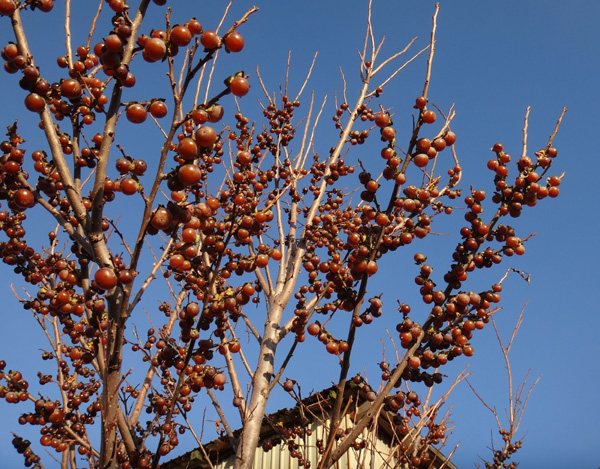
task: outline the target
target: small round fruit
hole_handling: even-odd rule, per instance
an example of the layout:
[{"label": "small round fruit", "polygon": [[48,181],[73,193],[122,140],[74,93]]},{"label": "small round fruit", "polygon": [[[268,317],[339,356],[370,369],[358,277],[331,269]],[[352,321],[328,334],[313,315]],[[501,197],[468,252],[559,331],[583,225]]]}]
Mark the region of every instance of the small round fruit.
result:
[{"label": "small round fruit", "polygon": [[151,225],[158,230],[164,230],[170,227],[173,219],[171,212],[163,207],[159,207],[154,213],[151,220]]},{"label": "small round fruit", "polygon": [[61,82],[61,92],[63,96],[69,99],[76,99],[80,97],[82,93],[82,89],[81,85],[77,80],[73,79],[66,79]]},{"label": "small round fruit", "polygon": [[389,126],[384,128],[383,128],[381,132],[382,139],[385,141],[392,141],[395,139],[396,133],[395,129]]},{"label": "small round fruit", "polygon": [[129,270],[123,270],[119,272],[118,277],[119,282],[124,285],[132,283],[134,279],[134,274]]},{"label": "small round fruit", "polygon": [[294,386],[294,382],[290,379],[286,379],[286,380],[283,385],[283,389],[287,392],[291,392],[292,391]]},{"label": "small round fruit", "polygon": [[138,189],[138,184],[133,178],[129,177],[128,177],[120,181],[120,189],[123,194],[128,195],[132,195],[136,193]]},{"label": "small round fruit", "polygon": [[390,123],[390,117],[388,113],[386,112],[380,112],[375,115],[375,123],[378,127],[382,128],[387,127]]},{"label": "small round fruit", "polygon": [[428,110],[424,112],[422,118],[424,123],[429,124],[435,122],[436,118],[436,114],[435,112],[431,110]]},{"label": "small round fruit", "polygon": [[209,122],[214,123],[219,122],[222,118],[224,114],[224,108],[220,105],[216,104],[207,109],[207,118]]},{"label": "small round fruit", "polygon": [[186,186],[190,186],[196,184],[200,181],[201,177],[201,170],[196,165],[192,164],[185,164],[179,168],[178,173],[178,178],[180,182]]},{"label": "small round fruit", "polygon": [[136,104],[129,105],[126,111],[126,116],[129,121],[137,124],[142,123],[146,120],[147,116],[147,112],[145,107],[140,104]]},{"label": "small round fruit", "polygon": [[369,276],[373,275],[377,272],[378,268],[378,267],[375,261],[369,261],[367,264],[366,268],[366,272]]},{"label": "small round fruit", "polygon": [[30,208],[36,204],[35,199],[33,194],[29,189],[21,188],[15,192],[14,197],[14,201],[18,208],[25,209]]},{"label": "small round fruit", "polygon": [[209,126],[203,126],[198,128],[195,134],[195,139],[197,144],[202,147],[210,147],[216,143],[218,135],[213,127]]},{"label": "small round fruit", "polygon": [[454,144],[456,140],[456,135],[455,133],[451,131],[447,131],[445,135],[443,137],[447,145],[450,146]]},{"label": "small round fruit", "polygon": [[187,24],[188,28],[193,35],[197,35],[202,33],[202,26],[200,22],[195,18],[192,18]]},{"label": "small round fruit", "polygon": [[213,31],[204,31],[200,37],[200,41],[203,47],[208,50],[217,49],[220,45],[221,41],[218,35]]},{"label": "small round fruit", "polygon": [[111,268],[104,267],[97,270],[94,276],[94,280],[99,287],[105,290],[109,290],[116,286],[118,279],[115,273]]},{"label": "small round fruit", "polygon": [[339,348],[339,346],[337,342],[332,340],[327,343],[326,346],[327,351],[331,354],[338,354]]},{"label": "small round fruit", "polygon": [[198,234],[198,230],[194,228],[186,228],[182,230],[181,236],[182,240],[186,243],[195,243],[197,240]]},{"label": "small round fruit", "polygon": [[168,109],[166,104],[162,101],[153,101],[150,106],[149,109],[150,114],[155,118],[162,118],[166,116],[168,112]]},{"label": "small round fruit", "polygon": [[214,376],[214,384],[217,386],[222,386],[226,384],[226,377],[223,373],[219,373]]},{"label": "small round fruit", "polygon": [[30,93],[25,100],[25,104],[26,108],[30,111],[39,113],[44,110],[45,106],[45,101],[39,94],[35,93]]},{"label": "small round fruit", "polygon": [[198,147],[195,140],[188,137],[184,137],[179,143],[177,149],[178,152],[181,157],[186,160],[193,160],[198,157],[199,151]]},{"label": "small round fruit", "polygon": [[317,336],[321,331],[321,327],[316,323],[312,323],[308,325],[306,329],[309,334],[313,336]]},{"label": "small round fruit", "polygon": [[144,47],[144,51],[147,57],[152,61],[157,61],[162,59],[165,55],[167,50],[164,42],[162,39],[154,37],[147,40]]},{"label": "small round fruit", "polygon": [[146,172],[147,168],[147,163],[143,160],[134,160],[133,164],[133,168],[132,170],[136,175],[141,176]]},{"label": "small round fruit", "polygon": [[225,39],[225,45],[227,50],[231,52],[239,52],[243,49],[244,45],[244,40],[241,34],[236,31],[231,32]]},{"label": "small round fruit", "polygon": [[415,155],[413,159],[414,164],[418,167],[424,167],[428,165],[429,159],[428,155],[423,153],[418,153],[420,154]]},{"label": "small round fruit", "polygon": [[116,161],[116,168],[119,172],[121,174],[127,174],[132,168],[132,166],[131,161],[125,158],[118,158]]},{"label": "small round fruit", "polygon": [[431,142],[429,139],[425,138],[420,138],[416,143],[416,148],[421,152],[425,153],[429,150],[431,146]]},{"label": "small round fruit", "polygon": [[0,0],[0,15],[6,16],[10,16],[11,15],[15,12],[16,8],[16,6],[13,0]]},{"label": "small round fruit", "polygon": [[240,164],[242,164],[246,165],[251,163],[253,158],[251,153],[246,151],[240,151],[237,156],[237,160],[238,160]]},{"label": "small round fruit", "polygon": [[110,8],[117,13],[120,13],[124,11],[127,7],[124,0],[111,0],[108,2]]},{"label": "small round fruit", "polygon": [[116,34],[109,34],[104,41],[104,44],[109,52],[116,53],[120,53],[123,48],[123,43],[120,37]]},{"label": "small round fruit", "polygon": [[208,116],[207,112],[203,109],[197,109],[192,112],[191,117],[195,124],[199,125],[203,125],[208,120]]},{"label": "small round fruit", "polygon": [[230,89],[233,94],[238,97],[242,97],[246,95],[250,88],[250,84],[245,78],[241,77],[236,77],[231,80]]},{"label": "small round fruit", "polygon": [[172,43],[178,46],[183,47],[187,46],[191,42],[192,35],[187,26],[178,25],[172,28],[170,38]]},{"label": "small round fruit", "polygon": [[432,143],[432,147],[438,152],[439,152],[446,148],[447,144],[445,139],[443,138],[435,138]]},{"label": "small round fruit", "polygon": [[258,254],[255,259],[255,263],[256,267],[261,268],[263,268],[267,266],[269,261],[269,256],[265,254]]},{"label": "small round fruit", "polygon": [[426,97],[422,96],[416,98],[415,106],[414,107],[418,109],[422,109],[426,106],[428,101]]},{"label": "small round fruit", "polygon": [[48,418],[48,421],[53,424],[57,425],[63,422],[65,417],[63,412],[61,409],[57,408],[51,414]]},{"label": "small round fruit", "polygon": [[40,1],[37,6],[39,10],[44,12],[45,13],[51,12],[53,7],[54,9],[54,0],[40,0]]},{"label": "small round fruit", "polygon": [[376,223],[380,226],[386,226],[389,222],[389,218],[386,213],[381,212],[379,213],[378,213],[375,219]]},{"label": "small round fruit", "polygon": [[409,360],[408,364],[410,368],[415,369],[419,368],[421,364],[420,358],[415,356],[411,356],[409,359]]},{"label": "small round fruit", "polygon": [[216,213],[219,208],[221,208],[221,204],[219,200],[214,197],[210,197],[206,199],[206,205],[210,208],[213,213]]}]

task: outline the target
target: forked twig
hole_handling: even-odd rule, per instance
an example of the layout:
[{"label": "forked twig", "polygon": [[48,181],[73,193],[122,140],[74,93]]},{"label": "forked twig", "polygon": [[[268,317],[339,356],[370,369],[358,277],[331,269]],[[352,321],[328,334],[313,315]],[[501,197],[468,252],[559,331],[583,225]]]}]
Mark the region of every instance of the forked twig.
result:
[{"label": "forked twig", "polygon": [[518,431],[527,405],[533,390],[539,382],[541,375],[535,381],[528,389],[525,397],[523,398],[529,376],[530,370],[528,370],[523,380],[522,384],[515,389],[513,383],[513,379],[511,366],[509,358],[509,353],[516,335],[522,324],[526,303],[522,308],[508,343],[505,347],[499,333],[497,326],[493,317],[491,319],[494,330],[506,364],[508,384],[509,404],[507,411],[508,424],[506,429],[502,423],[497,409],[486,402],[484,398],[477,392],[472,384],[466,379],[467,383],[475,395],[480,401],[492,414],[495,418],[499,433],[502,435],[503,443],[502,449],[495,450],[492,446],[494,454],[494,463],[486,463],[486,467],[499,468],[506,467],[503,463],[510,458],[521,447],[522,439],[515,441],[516,435]]}]

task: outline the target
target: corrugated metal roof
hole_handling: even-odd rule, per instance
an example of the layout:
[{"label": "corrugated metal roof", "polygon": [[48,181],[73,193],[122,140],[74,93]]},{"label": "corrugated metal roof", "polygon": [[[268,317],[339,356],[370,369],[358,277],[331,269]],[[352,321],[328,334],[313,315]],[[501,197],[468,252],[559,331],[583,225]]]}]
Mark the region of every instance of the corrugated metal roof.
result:
[{"label": "corrugated metal roof", "polygon": [[[265,417],[261,430],[261,446],[257,447],[254,458],[253,469],[293,469],[316,468],[320,458],[319,449],[319,441],[326,442],[325,428],[318,423],[318,419],[329,422],[327,417],[332,405],[332,392],[335,392],[335,386],[317,393],[302,401],[302,406],[281,410]],[[399,461],[399,446],[402,442],[405,447],[411,447],[415,441],[408,441],[412,435],[402,436],[396,431],[391,419],[386,412],[382,411],[377,422],[363,432],[364,449],[350,449],[333,467],[337,469],[380,468],[401,468]],[[227,438],[220,438],[204,445],[204,450],[209,456],[214,469],[230,469],[233,465],[235,454]],[[203,469],[211,467],[199,448],[160,465],[162,469]],[[351,409],[341,426],[343,430],[352,426],[351,416],[360,416],[367,410],[370,404],[365,398],[359,387],[349,386],[347,390],[347,399],[354,399]],[[445,461],[447,469],[456,469],[455,465],[450,462],[435,448],[431,446],[427,450],[431,461],[431,468],[439,468]],[[297,444],[304,465],[299,466],[299,458],[293,458],[288,445]],[[289,428],[298,427],[297,434],[291,436]],[[312,413],[315,417],[309,418]]]}]

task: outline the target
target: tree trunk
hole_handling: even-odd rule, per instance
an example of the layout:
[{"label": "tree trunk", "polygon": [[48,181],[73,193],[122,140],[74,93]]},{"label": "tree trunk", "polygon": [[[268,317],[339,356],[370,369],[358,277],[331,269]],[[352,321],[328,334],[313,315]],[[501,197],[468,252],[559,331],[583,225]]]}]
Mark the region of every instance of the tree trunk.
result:
[{"label": "tree trunk", "polygon": [[261,343],[258,361],[252,382],[252,392],[250,400],[246,408],[246,413],[241,434],[239,440],[234,466],[235,469],[252,469],[255,451],[259,441],[262,423],[265,413],[266,406],[270,392],[270,386],[274,373],[274,360],[279,338],[279,324],[283,310],[283,306],[274,301],[269,309],[265,330]]}]

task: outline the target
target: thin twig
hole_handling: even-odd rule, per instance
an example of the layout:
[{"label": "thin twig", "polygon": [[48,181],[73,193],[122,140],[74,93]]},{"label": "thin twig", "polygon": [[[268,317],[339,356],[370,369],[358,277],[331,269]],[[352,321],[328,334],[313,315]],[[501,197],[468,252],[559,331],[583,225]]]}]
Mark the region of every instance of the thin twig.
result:
[{"label": "thin twig", "polygon": [[435,36],[437,28],[437,18],[439,11],[439,3],[436,3],[435,10],[433,17],[433,23],[431,33],[430,48],[430,52],[427,63],[427,70],[425,82],[422,96],[427,97],[430,82],[432,66],[433,59],[435,51]]},{"label": "thin twig", "polygon": [[552,145],[552,143],[559,130],[562,120],[564,116],[567,111],[567,107],[563,107],[562,111],[557,121],[553,132],[550,136],[546,148],[549,149]]},{"label": "thin twig", "polygon": [[67,58],[69,70],[73,68],[73,59],[71,41],[71,22],[70,24],[71,16],[71,0],[65,0],[65,25],[64,23]]},{"label": "thin twig", "polygon": [[99,0],[99,4],[89,30],[88,36],[85,47],[89,50],[91,43],[92,38],[96,28],[96,24],[102,10],[102,5],[103,7],[104,2],[103,0]]},{"label": "thin twig", "polygon": [[526,110],[524,121],[523,134],[522,155],[524,158],[527,154],[527,150],[528,128],[528,120],[531,109],[529,105]]}]

